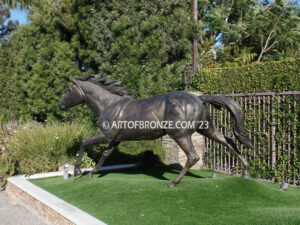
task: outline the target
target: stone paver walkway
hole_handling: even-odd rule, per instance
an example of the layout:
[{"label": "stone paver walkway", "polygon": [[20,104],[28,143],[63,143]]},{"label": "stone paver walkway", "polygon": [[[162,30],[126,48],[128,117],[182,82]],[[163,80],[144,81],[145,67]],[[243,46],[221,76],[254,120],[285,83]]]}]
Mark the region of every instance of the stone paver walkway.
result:
[{"label": "stone paver walkway", "polygon": [[25,208],[16,201],[15,200],[10,198],[5,192],[6,191],[0,191],[0,225],[44,225],[48,224],[44,222],[43,221],[38,215],[33,213]]}]

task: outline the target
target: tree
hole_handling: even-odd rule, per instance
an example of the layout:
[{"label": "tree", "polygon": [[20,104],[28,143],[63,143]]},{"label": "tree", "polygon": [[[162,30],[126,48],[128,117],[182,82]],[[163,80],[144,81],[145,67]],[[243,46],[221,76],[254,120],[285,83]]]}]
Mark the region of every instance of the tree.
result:
[{"label": "tree", "polygon": [[[64,93],[68,84],[67,77],[72,77],[90,73],[97,73],[125,82],[137,98],[149,97],[173,90],[182,90],[181,76],[183,71],[187,66],[191,66],[192,56],[192,41],[196,36],[199,41],[199,58],[201,67],[214,67],[219,62],[226,65],[225,61],[240,65],[248,63],[256,57],[262,60],[270,60],[297,56],[299,48],[299,12],[293,4],[287,4],[280,1],[258,3],[253,0],[232,0],[228,1],[220,0],[199,0],[199,20],[196,24],[192,18],[190,1],[172,0],[161,1],[157,0],[150,1],[128,0],[121,1],[115,0],[108,1],[80,0],[73,1],[67,0],[47,0],[43,1],[30,1],[29,24],[18,28],[17,32],[13,32],[0,46],[0,81],[2,85],[0,92],[0,106],[29,117],[38,119],[42,121],[48,117],[61,118],[69,118],[72,112],[65,114],[58,109],[57,103]],[[217,48],[218,43],[224,44],[224,48]]]},{"label": "tree", "polygon": [[[81,75],[82,71],[80,66],[81,54],[78,53],[78,49],[84,50],[83,43],[80,38],[84,31],[79,25],[85,24],[84,16],[88,19],[88,11],[84,11],[84,7],[88,7],[88,1],[80,2],[85,6],[82,7],[69,1],[61,1],[57,2],[48,0],[34,3],[28,16],[31,22],[27,25],[18,28],[17,32],[13,33],[0,47],[0,81],[3,86],[0,90],[0,106],[16,113],[17,112],[19,116],[23,116],[43,121],[47,118],[65,118],[70,116],[75,111],[71,111],[66,114],[62,112],[58,109],[58,103],[60,99],[65,92],[68,84],[68,77],[72,77]],[[81,10],[76,10],[77,6]]]},{"label": "tree", "polygon": [[98,1],[93,12],[92,29],[92,33],[91,37],[95,47],[94,57],[99,73],[122,81],[126,83],[135,96],[144,98],[156,95],[173,90],[181,89],[182,70],[188,65],[191,65],[191,54],[193,35],[195,29],[195,25],[191,13],[191,7],[186,2],[177,0],[158,1],[160,0],[148,1],[129,0],[123,1],[112,0],[114,1]]},{"label": "tree", "polygon": [[293,46],[299,49],[299,44],[297,47],[297,43],[299,43],[300,34],[299,25],[297,25],[300,21],[300,17],[296,13],[296,7],[288,2],[280,1],[276,1],[274,2],[268,3],[268,7],[264,7],[257,16],[257,25],[258,23],[257,29],[260,39],[260,53],[258,57],[257,61],[260,61],[263,55],[272,49],[274,49],[276,44],[278,45],[277,49],[282,49],[285,53],[289,46],[289,45]]},{"label": "tree", "polygon": [[199,2],[199,15],[200,21],[199,25],[200,45],[200,58],[202,67],[212,67],[216,66],[216,63],[224,61],[224,55],[219,53],[225,50],[226,54],[229,53],[228,48],[231,51],[229,59],[233,62],[235,57],[240,57],[245,58],[245,54],[249,54],[249,47],[239,45],[240,41],[248,35],[246,30],[249,25],[249,21],[253,18],[254,12],[257,2],[253,0],[239,0],[219,1],[213,0],[211,1],[203,0]]},{"label": "tree", "polygon": [[9,7],[10,8],[15,8],[19,7],[20,8],[27,8],[33,4],[31,3],[35,2],[31,0],[1,0],[0,3],[1,5],[5,5]]},{"label": "tree", "polygon": [[225,29],[223,35],[222,34],[224,46],[235,46],[241,49],[246,48],[257,55],[257,61],[262,60],[267,53],[265,60],[277,60],[289,57],[295,57],[299,52],[300,44],[299,46],[300,31],[299,26],[300,18],[298,13],[297,15],[297,5],[291,1],[274,0],[276,1],[264,1],[262,2],[246,1],[242,4],[243,1],[239,1],[239,3],[229,17],[229,24],[228,29]]}]

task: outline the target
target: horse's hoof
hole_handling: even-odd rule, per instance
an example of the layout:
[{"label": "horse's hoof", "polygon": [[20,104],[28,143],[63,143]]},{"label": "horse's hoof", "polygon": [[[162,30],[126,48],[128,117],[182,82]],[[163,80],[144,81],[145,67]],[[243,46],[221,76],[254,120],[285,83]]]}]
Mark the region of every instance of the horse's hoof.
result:
[{"label": "horse's hoof", "polygon": [[93,172],[89,172],[88,175],[88,177],[92,178],[94,174]]},{"label": "horse's hoof", "polygon": [[250,178],[250,174],[248,170],[244,170],[246,171],[243,171],[242,176],[243,178],[248,179]]},{"label": "horse's hoof", "polygon": [[171,188],[175,187],[177,185],[173,182],[172,182],[168,184],[168,187]]},{"label": "horse's hoof", "polygon": [[79,168],[75,168],[74,171],[74,176],[77,176],[81,174],[82,172]]}]

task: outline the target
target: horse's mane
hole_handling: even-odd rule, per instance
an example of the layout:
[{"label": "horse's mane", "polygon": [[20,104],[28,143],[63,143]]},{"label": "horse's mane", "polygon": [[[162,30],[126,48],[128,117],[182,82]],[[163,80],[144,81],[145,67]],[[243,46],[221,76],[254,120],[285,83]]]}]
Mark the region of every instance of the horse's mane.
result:
[{"label": "horse's mane", "polygon": [[121,81],[112,80],[109,78],[101,76],[96,74],[91,74],[93,75],[86,75],[81,77],[77,77],[76,80],[84,81],[88,81],[93,83],[114,94],[116,94],[120,96],[132,96],[130,92],[131,91],[124,90],[128,87],[120,82]]}]

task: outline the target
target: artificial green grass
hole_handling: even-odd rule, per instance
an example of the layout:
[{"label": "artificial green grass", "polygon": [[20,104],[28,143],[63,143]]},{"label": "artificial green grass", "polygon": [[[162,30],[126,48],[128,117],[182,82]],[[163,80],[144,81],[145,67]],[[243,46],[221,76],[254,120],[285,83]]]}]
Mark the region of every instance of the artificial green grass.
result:
[{"label": "artificial green grass", "polygon": [[170,224],[175,225],[205,224],[252,225],[276,225],[295,225],[300,224],[300,189],[291,187],[286,191],[280,190],[278,184],[268,183],[252,179],[247,180],[240,177],[218,174],[218,179],[209,178],[212,172],[208,170],[192,171],[186,175],[180,184],[170,190],[167,186],[171,179],[176,177],[178,172],[165,168],[157,169],[133,169],[125,171],[102,173],[91,178],[84,176],[77,178],[72,177],[67,181],[60,177],[32,180],[30,181],[103,221],[111,225],[133,225],[137,224],[162,225]]}]

